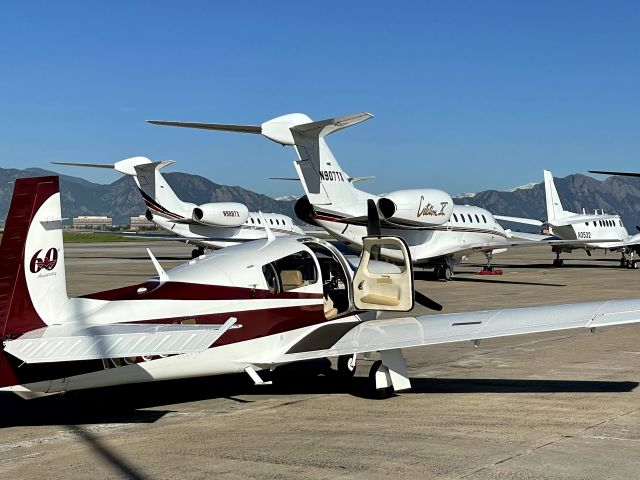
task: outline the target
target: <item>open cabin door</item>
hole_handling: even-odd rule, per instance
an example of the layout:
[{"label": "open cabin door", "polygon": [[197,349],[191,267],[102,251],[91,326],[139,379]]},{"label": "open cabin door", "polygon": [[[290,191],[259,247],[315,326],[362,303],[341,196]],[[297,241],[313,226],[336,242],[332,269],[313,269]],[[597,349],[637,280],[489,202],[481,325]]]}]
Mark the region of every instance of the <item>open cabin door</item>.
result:
[{"label": "open cabin door", "polygon": [[371,236],[363,238],[363,249],[359,266],[355,274],[353,282],[354,304],[359,310],[410,311],[414,306],[414,284],[411,259],[409,249],[405,241],[398,237]]}]

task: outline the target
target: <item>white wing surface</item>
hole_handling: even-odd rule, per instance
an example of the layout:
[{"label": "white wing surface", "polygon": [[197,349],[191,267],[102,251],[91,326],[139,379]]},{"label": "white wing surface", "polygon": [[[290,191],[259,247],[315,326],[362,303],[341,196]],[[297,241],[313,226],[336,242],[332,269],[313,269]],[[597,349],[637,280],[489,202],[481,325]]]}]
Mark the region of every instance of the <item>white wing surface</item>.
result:
[{"label": "white wing surface", "polygon": [[491,338],[578,328],[595,328],[640,322],[640,299],[582,303],[574,304],[433,315],[367,321],[359,324],[349,331],[336,342],[325,349],[284,354],[277,362],[288,362],[300,360],[357,353],[372,352],[464,341],[472,341]]}]

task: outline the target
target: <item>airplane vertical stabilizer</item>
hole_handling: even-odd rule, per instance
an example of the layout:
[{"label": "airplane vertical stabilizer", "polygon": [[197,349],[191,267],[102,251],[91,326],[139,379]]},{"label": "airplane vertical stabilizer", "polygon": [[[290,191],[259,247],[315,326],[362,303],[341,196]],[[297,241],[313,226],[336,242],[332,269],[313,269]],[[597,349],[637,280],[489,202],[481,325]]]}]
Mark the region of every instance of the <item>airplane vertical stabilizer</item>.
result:
[{"label": "airplane vertical stabilizer", "polygon": [[372,118],[368,113],[352,115],[296,125],[290,128],[295,144],[299,159],[295,164],[296,170],[311,204],[317,205],[330,204],[350,204],[359,200],[358,191],[352,184],[349,175],[343,171],[327,144],[324,137],[342,129]]},{"label": "airplane vertical stabilizer", "polygon": [[313,122],[307,115],[300,113],[292,113],[275,118],[259,125],[239,125],[149,120],[151,124],[189,128],[259,134],[281,145],[295,146],[299,159],[294,163],[310,203],[316,205],[340,204],[347,205],[370,197],[352,186],[352,179],[339,165],[323,137],[348,127],[370,119],[374,116],[365,112]]},{"label": "airplane vertical stabilizer", "polygon": [[[68,302],[65,273],[59,186],[58,176],[16,179],[11,203],[0,247],[0,341],[16,337],[24,333],[53,323]],[[0,349],[0,386],[15,384],[15,377],[4,355]]]},{"label": "airplane vertical stabilizer", "polygon": [[552,174],[549,170],[544,170],[544,180],[547,215],[547,219],[550,224],[553,224],[553,220],[564,218],[572,214],[564,210],[555,186]]}]

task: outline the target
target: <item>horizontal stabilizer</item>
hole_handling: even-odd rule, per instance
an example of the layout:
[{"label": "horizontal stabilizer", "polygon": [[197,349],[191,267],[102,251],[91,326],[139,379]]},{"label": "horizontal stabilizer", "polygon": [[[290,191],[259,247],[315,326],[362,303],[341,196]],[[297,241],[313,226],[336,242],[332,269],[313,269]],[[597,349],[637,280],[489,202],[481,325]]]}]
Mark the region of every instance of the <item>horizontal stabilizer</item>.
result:
[{"label": "horizontal stabilizer", "polygon": [[97,326],[75,325],[54,325],[29,332],[14,340],[6,341],[4,351],[29,364],[149,356],[191,353],[207,349],[235,323],[236,318],[231,318],[221,325],[173,324],[113,324]]},{"label": "horizontal stabilizer", "polygon": [[156,125],[180,127],[187,128],[211,130],[236,132],[243,133],[247,133],[262,134],[262,127],[258,125],[247,125],[225,124],[204,123],[154,120],[147,120],[147,122]]},{"label": "horizontal stabilizer", "polygon": [[63,162],[50,162],[53,164],[58,165],[84,167],[95,168],[113,169],[121,173],[132,176],[137,176],[138,174],[135,167],[142,168],[149,167],[153,169],[161,169],[176,162],[169,160],[154,162],[145,157],[137,156],[118,161],[114,164],[99,164],[85,163]]},{"label": "horizontal stabilizer", "polygon": [[636,172],[626,172],[604,171],[594,171],[590,170],[589,173],[620,176],[636,177],[640,177],[640,173]]},{"label": "horizontal stabilizer", "polygon": [[50,163],[55,165],[74,166],[83,167],[98,168],[111,169],[115,169],[115,165],[113,164],[101,164],[85,163],[63,162],[50,162]]},{"label": "horizontal stabilizer", "polygon": [[295,131],[303,135],[323,137],[343,129],[373,118],[372,114],[365,112],[362,113],[354,114],[298,125],[292,127],[291,130]]}]

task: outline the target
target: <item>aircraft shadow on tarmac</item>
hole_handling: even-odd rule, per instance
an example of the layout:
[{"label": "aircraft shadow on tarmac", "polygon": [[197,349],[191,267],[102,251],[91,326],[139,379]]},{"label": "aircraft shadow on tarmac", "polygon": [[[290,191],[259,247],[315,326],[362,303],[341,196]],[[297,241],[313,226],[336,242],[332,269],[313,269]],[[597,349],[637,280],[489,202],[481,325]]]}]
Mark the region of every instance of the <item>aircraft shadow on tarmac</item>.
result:
[{"label": "aircraft shadow on tarmac", "polygon": [[[75,392],[29,400],[23,400],[11,393],[0,393],[0,429],[17,426],[56,425],[76,426],[81,425],[119,423],[153,423],[172,411],[171,405],[213,399],[226,399],[241,403],[254,403],[253,397],[288,395],[347,394],[362,398],[375,398],[367,376],[359,376],[345,381],[334,371],[329,369],[329,360],[292,364],[275,370],[271,375],[273,385],[255,386],[245,374],[228,375],[122,386]],[[508,394],[529,393],[621,393],[633,391],[640,383],[628,381],[501,379],[424,378],[417,377],[411,379],[413,389],[400,395],[434,393],[504,393]]]}]

